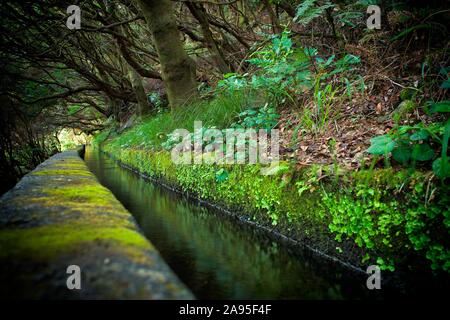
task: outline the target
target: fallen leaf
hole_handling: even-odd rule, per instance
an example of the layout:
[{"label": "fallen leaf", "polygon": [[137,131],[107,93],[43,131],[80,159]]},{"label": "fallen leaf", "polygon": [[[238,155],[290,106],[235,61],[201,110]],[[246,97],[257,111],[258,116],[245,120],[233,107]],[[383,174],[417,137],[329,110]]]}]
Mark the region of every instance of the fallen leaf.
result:
[{"label": "fallen leaf", "polygon": [[382,108],[382,104],[381,102],[377,104],[376,109],[376,114],[380,114],[382,112],[383,106]]}]

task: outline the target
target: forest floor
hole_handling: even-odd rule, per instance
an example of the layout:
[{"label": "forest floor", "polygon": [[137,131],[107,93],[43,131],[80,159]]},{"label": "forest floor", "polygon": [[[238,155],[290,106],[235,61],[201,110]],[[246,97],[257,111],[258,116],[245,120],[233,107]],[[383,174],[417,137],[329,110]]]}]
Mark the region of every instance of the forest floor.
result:
[{"label": "forest floor", "polygon": [[[313,98],[301,97],[298,106],[283,108],[280,112],[281,117],[277,125],[281,133],[281,146],[280,150],[284,159],[289,160],[295,159],[298,168],[315,164],[326,165],[336,163],[341,167],[350,170],[354,170],[368,165],[375,158],[366,151],[371,144],[370,140],[374,137],[395,132],[401,126],[413,125],[418,123],[428,126],[446,117],[427,112],[424,107],[425,101],[445,99],[446,90],[431,92],[427,86],[432,84],[423,79],[423,69],[426,61],[434,59],[435,63],[445,64],[446,55],[439,50],[430,53],[424,49],[412,50],[405,49],[401,54],[397,49],[375,48],[369,51],[360,46],[353,46],[348,49],[354,54],[361,55],[363,63],[356,71],[364,75],[366,89],[363,93],[354,92],[349,100],[344,93],[335,97],[326,127],[315,130],[305,129],[304,110],[314,108]],[[377,162],[382,166],[381,157]],[[399,164],[394,162],[394,166]]]}]

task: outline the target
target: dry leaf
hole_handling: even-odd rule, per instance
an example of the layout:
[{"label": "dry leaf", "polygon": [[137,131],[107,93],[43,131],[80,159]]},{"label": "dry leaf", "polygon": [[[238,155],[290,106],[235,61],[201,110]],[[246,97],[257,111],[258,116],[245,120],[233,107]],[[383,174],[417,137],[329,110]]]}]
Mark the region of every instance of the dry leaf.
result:
[{"label": "dry leaf", "polygon": [[380,114],[382,112],[383,106],[382,108],[382,104],[381,102],[377,104],[376,109],[376,114]]}]

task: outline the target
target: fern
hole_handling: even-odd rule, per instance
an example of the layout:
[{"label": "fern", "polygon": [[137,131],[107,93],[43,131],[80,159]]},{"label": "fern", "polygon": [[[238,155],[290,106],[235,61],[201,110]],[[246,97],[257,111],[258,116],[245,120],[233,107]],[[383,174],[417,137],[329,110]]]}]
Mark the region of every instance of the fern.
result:
[{"label": "fern", "polygon": [[356,28],[358,24],[363,24],[363,21],[364,15],[362,12],[354,11],[345,11],[341,13],[340,13],[335,16],[339,22],[343,25],[348,26],[352,28]]},{"label": "fern", "polygon": [[318,17],[322,15],[322,14],[326,9],[334,7],[334,4],[328,3],[321,6],[315,7],[317,0],[306,0],[297,7],[296,15],[293,20],[298,23],[302,24],[306,26],[313,20]]}]

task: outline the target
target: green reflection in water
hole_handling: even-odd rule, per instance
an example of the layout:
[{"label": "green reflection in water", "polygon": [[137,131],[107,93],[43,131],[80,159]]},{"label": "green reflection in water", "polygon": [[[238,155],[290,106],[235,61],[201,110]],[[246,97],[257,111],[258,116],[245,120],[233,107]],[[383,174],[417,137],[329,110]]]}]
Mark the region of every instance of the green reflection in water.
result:
[{"label": "green reflection in water", "polygon": [[287,249],[264,237],[258,232],[184,199],[178,195],[154,185],[135,174],[119,166],[109,158],[97,150],[87,148],[85,160],[102,184],[109,188],[134,216],[144,233],[183,282],[189,287],[198,298],[209,299],[327,299],[362,298],[368,294],[364,280],[356,279],[352,275],[338,267],[317,259],[312,259],[308,253],[292,254]]}]

